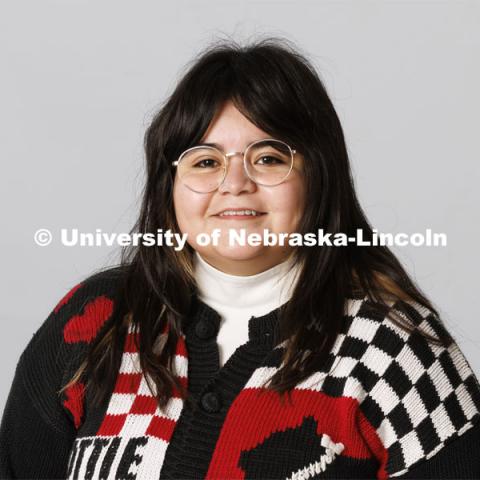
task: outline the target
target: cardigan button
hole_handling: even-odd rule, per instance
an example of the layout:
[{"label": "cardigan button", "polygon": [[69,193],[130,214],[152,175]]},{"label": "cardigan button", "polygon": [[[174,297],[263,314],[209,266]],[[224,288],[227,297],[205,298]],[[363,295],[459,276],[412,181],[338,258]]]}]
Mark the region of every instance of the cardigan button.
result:
[{"label": "cardigan button", "polygon": [[205,320],[201,320],[196,324],[195,328],[195,332],[198,337],[202,339],[206,339],[210,338],[214,336],[216,332],[216,329],[213,323],[209,321]]},{"label": "cardigan button", "polygon": [[214,413],[219,411],[221,407],[221,402],[220,398],[218,394],[214,392],[207,392],[202,396],[201,401],[202,408],[206,411],[210,413]]}]

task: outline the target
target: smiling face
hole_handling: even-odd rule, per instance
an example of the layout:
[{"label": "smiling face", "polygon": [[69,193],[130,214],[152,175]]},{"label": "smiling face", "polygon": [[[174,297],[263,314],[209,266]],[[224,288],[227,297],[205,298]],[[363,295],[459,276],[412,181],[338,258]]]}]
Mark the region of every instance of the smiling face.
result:
[{"label": "smiling face", "polygon": [[[187,233],[187,242],[210,264],[221,271],[235,275],[255,275],[284,261],[293,247],[288,246],[244,245],[228,245],[228,229],[246,229],[246,234],[257,233],[263,235],[264,228],[275,234],[296,232],[305,205],[303,173],[303,156],[296,152],[292,170],[284,182],[275,186],[266,186],[258,185],[249,178],[244,169],[242,155],[231,156],[228,161],[228,170],[223,184],[215,191],[208,193],[198,193],[191,190],[184,185],[176,172],[173,196],[175,214],[181,233]],[[212,122],[200,143],[216,143],[226,152],[243,152],[251,142],[272,137],[251,123],[231,102],[226,102]],[[199,246],[195,237],[202,232],[211,235],[215,229],[222,229],[218,245]],[[219,217],[219,213],[225,210],[240,208],[265,213],[254,217]]]}]

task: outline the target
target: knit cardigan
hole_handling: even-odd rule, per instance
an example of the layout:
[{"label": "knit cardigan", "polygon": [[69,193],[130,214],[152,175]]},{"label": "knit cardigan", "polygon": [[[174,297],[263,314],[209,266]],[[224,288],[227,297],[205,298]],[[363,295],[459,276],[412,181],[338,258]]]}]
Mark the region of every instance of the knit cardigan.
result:
[{"label": "knit cardigan", "polygon": [[[342,327],[325,365],[292,389],[288,402],[261,386],[280,368],[285,342],[275,346],[273,340],[278,323],[278,309],[248,320],[249,340],[236,350],[220,369],[216,338],[220,322],[219,313],[195,296],[183,324],[174,359],[176,375],[194,400],[192,407],[175,392],[164,409],[160,409],[139,366],[139,355],[135,345],[135,331],[130,327],[123,341],[124,351],[113,391],[103,406],[93,406],[81,381],[58,394],[80,364],[91,342],[107,322],[119,321],[121,312],[115,308],[119,301],[120,276],[112,269],[87,278],[62,297],[27,345],[19,360],[0,426],[0,478],[163,479],[245,479],[396,478],[480,478],[480,384],[455,341],[448,349],[428,342],[416,331],[408,334],[396,326],[387,315],[389,309],[365,299],[346,299]],[[445,328],[437,316],[414,301],[406,304],[416,325],[433,334]],[[159,349],[169,330],[165,328],[159,339]]]}]

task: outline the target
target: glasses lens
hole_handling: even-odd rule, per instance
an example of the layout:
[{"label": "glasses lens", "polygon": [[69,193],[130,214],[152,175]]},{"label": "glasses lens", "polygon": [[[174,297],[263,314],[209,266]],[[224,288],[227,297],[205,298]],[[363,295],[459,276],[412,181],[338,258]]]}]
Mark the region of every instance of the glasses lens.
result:
[{"label": "glasses lens", "polygon": [[179,161],[178,168],[178,175],[187,187],[197,192],[205,193],[215,190],[220,184],[223,178],[225,167],[225,160],[220,151],[210,147],[203,147],[199,148],[194,148],[186,152]]},{"label": "glasses lens", "polygon": [[255,182],[264,185],[276,185],[282,182],[288,175],[292,167],[293,161],[293,157],[292,152],[288,145],[278,140],[265,140],[251,145],[246,154],[246,164],[249,175]]}]

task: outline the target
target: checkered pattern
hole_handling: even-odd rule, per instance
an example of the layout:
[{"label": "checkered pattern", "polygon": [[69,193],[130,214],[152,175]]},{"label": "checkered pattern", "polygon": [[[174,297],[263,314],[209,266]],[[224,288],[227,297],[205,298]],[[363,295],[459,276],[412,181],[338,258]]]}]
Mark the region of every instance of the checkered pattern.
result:
[{"label": "checkered pattern", "polygon": [[[335,361],[328,375],[319,375],[322,390],[331,395],[358,398],[361,412],[375,430],[387,453],[380,459],[389,476],[399,476],[419,461],[433,457],[447,442],[463,434],[480,418],[480,386],[470,366],[455,342],[448,348],[430,343],[419,332],[407,333],[396,325],[385,315],[374,310],[369,302],[356,300],[349,304],[346,317],[346,332],[339,335],[332,351]],[[411,317],[419,329],[434,336],[444,328],[440,320],[429,310],[414,302],[409,302],[407,306]]]},{"label": "checkered pattern", "polygon": [[[156,397],[152,395],[145,376],[141,372],[139,360],[139,355],[134,342],[136,334],[130,326],[126,340],[120,368],[115,387],[111,397],[106,414],[96,436],[115,436],[126,437],[147,435],[162,439],[168,444],[172,435],[183,406],[183,401],[180,397],[178,392],[174,391],[172,397],[162,412],[157,404]],[[187,369],[188,363],[184,335],[178,343],[175,358],[175,367],[177,376],[185,387],[187,386]],[[160,349],[166,339],[166,331],[159,336],[157,348]],[[150,381],[151,385],[155,392],[154,382]]]},{"label": "checkered pattern", "polygon": [[[130,441],[136,441],[135,452],[144,460],[127,465],[132,478],[158,478],[165,459],[166,451],[183,407],[183,400],[175,389],[165,408],[160,410],[156,398],[151,392],[146,379],[140,368],[139,355],[135,342],[138,335],[130,325],[125,341],[120,368],[114,389],[110,398],[106,413],[95,436],[83,436],[76,439],[76,445],[70,455],[75,455],[77,451],[83,450],[82,458],[89,458],[96,461],[96,466],[91,466],[91,461],[75,460],[77,470],[72,469],[68,478],[98,478],[92,476],[95,470],[101,478],[115,479],[118,472],[123,472],[122,457],[131,447]],[[184,334],[181,334],[176,349],[174,364],[177,377],[183,385],[187,388],[187,378],[188,360]],[[168,325],[160,335],[154,348],[158,353],[167,339]],[[97,451],[99,441],[104,441],[105,448]],[[155,384],[150,380],[150,385],[155,393]],[[110,452],[116,452],[113,456]]]},{"label": "checkered pattern", "polygon": [[[343,326],[324,366],[295,387],[302,408],[306,409],[313,393],[312,413],[316,407],[325,416],[324,404],[316,396],[340,399],[332,411],[332,429],[336,428],[335,442],[353,446],[359,437],[366,455],[374,455],[379,463],[378,478],[395,477],[403,474],[415,465],[436,455],[447,443],[464,434],[480,419],[480,386],[471,368],[455,342],[448,348],[430,343],[418,332],[406,333],[387,316],[389,309],[374,305],[365,298],[347,301]],[[106,478],[111,478],[122,469],[121,458],[131,439],[141,439],[137,451],[143,461],[131,467],[130,473],[138,478],[158,478],[163,465],[167,449],[183,407],[183,401],[176,391],[164,410],[160,410],[141,370],[135,340],[137,333],[130,327],[125,343],[119,374],[103,420],[95,436],[78,438],[77,452],[81,450],[80,442],[92,440],[83,451],[83,459],[95,458],[95,439],[103,438],[111,442],[98,459],[97,469],[112,460]],[[410,317],[418,328],[434,336],[444,328],[441,322],[432,312],[416,303],[407,303]],[[244,391],[261,387],[280,367],[281,355],[270,355],[266,363],[256,369],[243,387]],[[183,333],[177,344],[175,366],[178,378],[186,387],[188,366],[185,338]],[[75,462],[80,467],[68,478],[89,476],[89,462],[80,459]],[[298,475],[316,473],[325,467],[320,459]],[[163,330],[156,348],[160,350],[167,337],[167,330]],[[286,340],[275,348],[277,354],[287,345]],[[113,445],[118,453],[109,457]]]},{"label": "checkered pattern", "polygon": [[[295,389],[306,389],[325,393],[334,397],[348,397],[358,400],[358,429],[365,429],[365,442],[372,442],[367,431],[373,428],[384,449],[378,459],[389,477],[401,475],[418,462],[429,459],[439,452],[446,443],[463,434],[480,420],[480,386],[468,362],[455,342],[448,348],[430,343],[419,332],[407,333],[396,325],[386,314],[388,309],[378,310],[367,299],[347,301],[344,329],[338,336],[325,367],[297,385]],[[414,302],[410,302],[406,305],[413,321],[420,329],[434,336],[445,327],[440,320],[429,310]],[[249,380],[245,388],[258,388],[277,371],[279,367],[259,367]],[[372,451],[377,452],[375,445],[371,445]],[[367,419],[368,428],[361,419]],[[389,307],[396,308],[391,302]],[[396,310],[403,318],[403,313]]]}]

